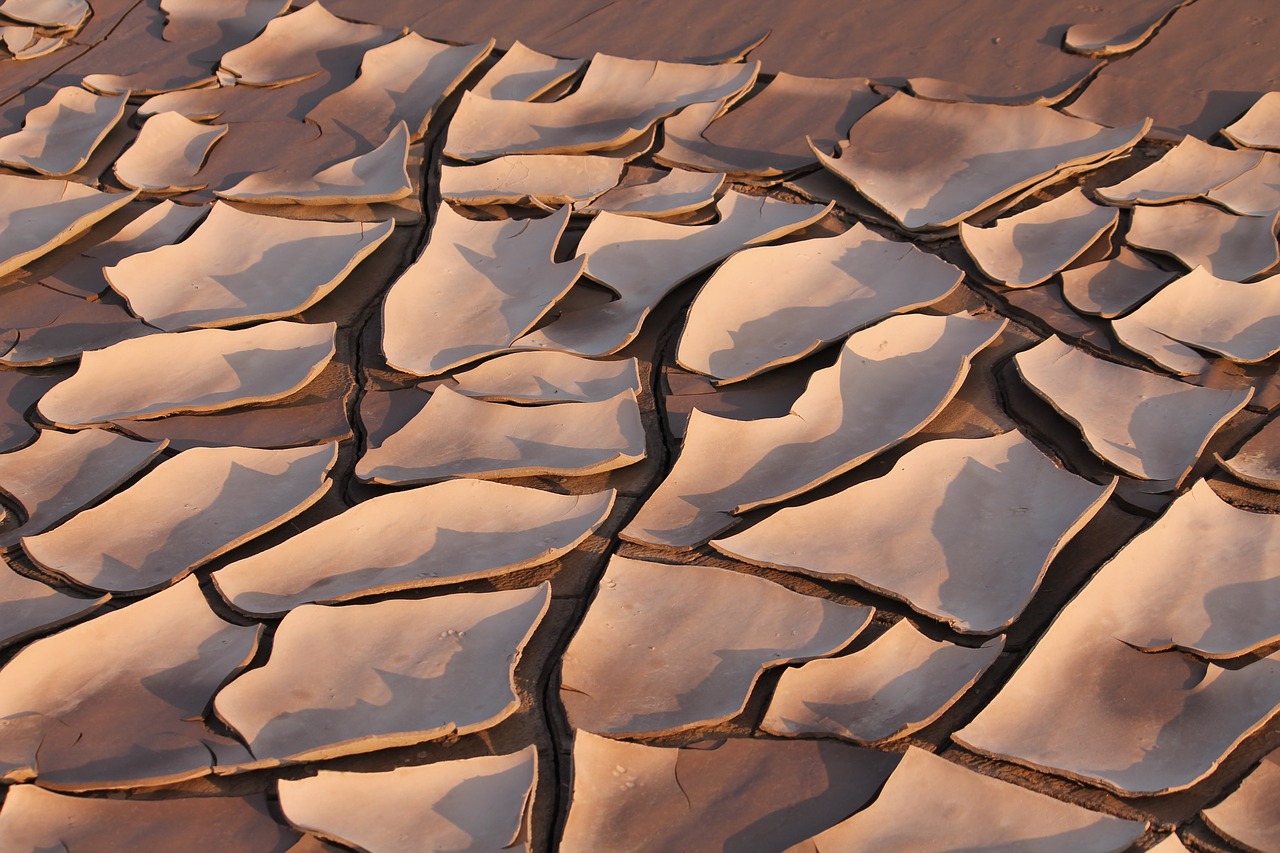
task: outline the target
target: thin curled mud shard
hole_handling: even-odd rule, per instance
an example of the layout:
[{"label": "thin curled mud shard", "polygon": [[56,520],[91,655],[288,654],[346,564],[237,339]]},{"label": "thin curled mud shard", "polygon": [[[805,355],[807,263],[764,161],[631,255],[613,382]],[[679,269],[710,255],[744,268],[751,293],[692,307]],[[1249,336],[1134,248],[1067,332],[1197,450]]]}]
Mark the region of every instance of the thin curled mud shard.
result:
[{"label": "thin curled mud shard", "polygon": [[391,366],[407,372],[431,376],[510,348],[568,292],[584,267],[583,258],[556,264],[553,260],[554,251],[571,213],[567,206],[542,219],[485,221],[467,219],[443,202],[439,207],[429,241],[418,259],[390,286],[383,304],[383,349]]},{"label": "thin curled mud shard", "polygon": [[516,753],[445,761],[378,772],[350,772],[322,770],[312,777],[279,782],[281,810],[293,825],[334,838],[361,849],[397,853],[417,853],[421,851],[528,851],[527,823],[537,777],[537,748],[531,745]]},{"label": "thin curled mud shard", "polygon": [[17,528],[0,533],[0,548],[8,548],[22,537],[40,533],[71,516],[85,506],[110,493],[145,467],[167,446],[168,442],[135,441],[111,432],[93,429],[70,433],[48,430],[41,431],[35,442],[21,449],[0,455],[0,490],[22,508],[26,519]]},{"label": "thin curled mud shard", "polygon": [[615,740],[578,730],[573,741],[573,790],[561,848],[568,853],[588,853],[605,849],[622,853],[666,853],[673,850],[721,850],[727,853],[751,853],[762,850],[784,850],[840,820],[870,801],[898,762],[898,756],[829,740],[786,741],[758,738],[709,739],[682,748],[660,747]]},{"label": "thin curled mud shard", "polygon": [[774,240],[814,223],[829,211],[829,206],[791,204],[766,197],[755,198],[731,191],[718,204],[720,220],[711,225],[687,226],[610,213],[599,213],[582,238],[576,255],[585,261],[584,274],[618,294],[614,301],[562,313],[550,323],[517,339],[514,346],[571,352],[587,356],[605,356],[621,350],[639,334],[643,321],[658,303],[683,280],[719,262],[740,249]]},{"label": "thin curled mud shard", "polygon": [[1184,478],[1215,432],[1250,401],[1253,389],[1221,390],[1191,385],[1167,377],[1096,358],[1053,337],[1013,357],[1019,374],[1029,387],[1078,428],[1090,450],[1120,471],[1140,479],[1177,482]]},{"label": "thin curled mud shard", "polygon": [[181,412],[206,412],[280,399],[294,393],[320,374],[335,352],[336,323],[312,324],[277,321],[237,330],[209,329],[147,336],[85,353],[78,371],[45,394],[38,405],[39,413],[52,423],[73,428],[119,420],[160,417]]},{"label": "thin curled mud shard", "polygon": [[1280,422],[1274,419],[1268,422],[1236,451],[1235,455],[1228,459],[1219,459],[1220,463],[1234,476],[1242,481],[1261,488],[1280,491]]},{"label": "thin curled mud shard", "polygon": [[[782,509],[742,533],[712,543],[718,551],[745,561],[821,578],[851,581],[905,602],[921,613],[946,622],[958,632],[990,634],[1012,625],[1033,596],[1055,555],[1095,514],[1110,495],[1116,480],[1101,486],[1065,471],[1015,430],[1003,435],[982,439],[946,439],[928,442],[906,454],[890,473],[802,506]],[[856,527],[843,522],[857,517]]]},{"label": "thin curled mud shard", "polygon": [[[962,313],[949,316],[899,315],[848,338],[835,365],[815,372],[807,388],[786,416],[752,421],[731,420],[695,411],[691,416],[681,454],[667,476],[620,535],[626,540],[672,547],[693,547],[734,526],[740,513],[800,494],[858,465],[917,432],[942,409],[960,388],[972,357],[998,337],[1008,321]],[[735,447],[735,453],[726,459],[725,447]]]},{"label": "thin curled mud shard", "polygon": [[1114,204],[1158,204],[1202,197],[1256,167],[1263,157],[1260,152],[1235,150],[1213,146],[1188,135],[1157,162],[1119,183],[1097,189],[1096,194],[1103,201]]},{"label": "thin curled mud shard", "polygon": [[1119,216],[1119,210],[1092,204],[1078,188],[1021,213],[997,220],[993,226],[981,228],[960,222],[959,233],[964,247],[985,274],[996,282],[1012,287],[1027,287],[1042,283],[1061,271],[1093,245],[1101,237],[1115,229]]},{"label": "thin curled mud shard", "polygon": [[352,23],[332,15],[318,1],[294,12],[271,20],[260,35],[252,41],[223,55],[218,72],[232,75],[238,84],[257,86],[275,86],[307,79],[322,72],[321,56],[326,52],[341,49],[366,51],[392,41],[403,33],[373,25]]},{"label": "thin curled mud shard", "polygon": [[869,623],[874,610],[801,595],[761,578],[717,568],[658,564],[614,556],[609,562],[598,592],[563,658],[560,695],[572,728],[618,736],[679,731],[728,720],[742,711],[762,671],[793,661],[830,655],[845,647]]},{"label": "thin curled mud shard", "polygon": [[871,744],[903,737],[932,723],[969,689],[996,659],[1004,646],[1003,636],[972,648],[928,639],[903,618],[866,647],[846,656],[815,660],[784,671],[761,724],[761,729],[779,736],[832,735],[858,743]]},{"label": "thin curled mud shard", "polygon": [[1148,357],[1157,364],[1177,374],[1195,375],[1209,367],[1200,350],[1240,363],[1258,363],[1280,352],[1280,276],[1273,276],[1255,283],[1243,284],[1215,277],[1203,268],[1198,268],[1168,284],[1133,312],[1112,322],[1112,327],[1121,343]]},{"label": "thin curled mud shard", "polygon": [[127,187],[152,192],[177,192],[203,188],[206,184],[196,178],[211,149],[228,131],[227,125],[205,125],[190,120],[175,112],[163,112],[148,118],[133,145],[114,163],[113,171],[119,181]]},{"label": "thin curled mud shard", "polygon": [[152,39],[143,47],[136,39],[131,43],[139,49],[112,54],[105,64],[113,73],[96,73],[85,75],[82,82],[88,89],[106,94],[147,95],[211,85],[217,81],[214,67],[221,56],[253,40],[271,20],[287,11],[290,0],[160,0],[159,7],[165,18],[164,27],[159,39]]},{"label": "thin curled mud shard", "polygon": [[1280,797],[1280,753],[1273,751],[1240,783],[1239,787],[1220,802],[1202,812],[1204,820],[1214,832],[1248,849],[1269,850],[1280,848],[1280,818],[1274,806]]},{"label": "thin curled mud shard", "polygon": [[26,553],[42,568],[93,589],[128,593],[147,591],[170,584],[211,559],[292,518],[323,496],[333,483],[326,477],[337,456],[337,444],[279,450],[248,448],[193,448],[165,461],[127,489],[47,533],[22,539]]},{"label": "thin curled mud shard", "polygon": [[1269,92],[1262,95],[1241,118],[1221,130],[1222,135],[1237,145],[1252,148],[1280,150],[1280,92]]},{"label": "thin curled mud shard", "polygon": [[665,172],[655,171],[657,178],[651,181],[634,183],[630,169],[626,174],[622,183],[588,204],[578,207],[577,212],[584,213],[607,212],[617,214],[659,219],[698,211],[715,202],[727,177],[719,173],[704,173],[678,169]]},{"label": "thin curled mud shard", "polygon": [[576,548],[607,518],[616,497],[613,491],[574,496],[472,479],[460,479],[374,497],[269,549],[226,566],[213,574],[214,586],[238,610],[254,614],[279,614],[309,602],[331,603],[370,595],[486,578],[550,562]]},{"label": "thin curled mud shard", "polygon": [[55,793],[34,785],[20,785],[9,788],[0,818],[0,849],[17,853],[57,850],[65,851],[94,850],[103,853],[129,853],[144,850],[160,853],[206,849],[214,838],[224,849],[280,853],[293,848],[298,834],[274,820],[264,795],[176,797],[162,800],[114,799],[69,796]]},{"label": "thin curled mud shard", "polygon": [[84,298],[99,295],[110,286],[101,270],[118,263],[126,257],[175,243],[190,231],[208,212],[207,208],[185,206],[166,200],[151,206],[109,238],[87,249],[40,282],[59,291]]},{"label": "thin curled mud shard", "polygon": [[858,224],[838,236],[742,250],[728,259],[712,275],[692,303],[675,357],[680,366],[731,383],[801,358],[828,343],[891,316],[935,303],[953,292],[964,276],[959,269],[906,243],[888,240]]},{"label": "thin curled mud shard", "polygon": [[446,135],[445,154],[456,159],[474,162],[509,154],[583,153],[622,146],[645,134],[657,121],[689,105],[708,102],[731,103],[751,88],[759,71],[759,63],[708,66],[637,60],[596,54],[576,91],[556,102],[544,103],[489,99],[466,91]]},{"label": "thin curled mud shard", "polygon": [[156,331],[139,320],[115,301],[92,300],[68,294],[39,282],[22,282],[6,288],[0,294],[0,315],[5,318],[6,335],[0,342],[0,363],[18,367],[46,365],[74,361],[86,350],[102,348],[126,340],[152,334]]},{"label": "thin curled mud shard", "polygon": [[625,162],[617,158],[586,155],[509,155],[471,166],[441,166],[440,191],[445,201],[473,205],[502,204],[532,204],[543,207],[592,201],[618,184]]},{"label": "thin curled mud shard", "polygon": [[5,0],[0,5],[0,14],[12,20],[55,29],[73,29],[80,26],[92,10],[87,0]]},{"label": "thin curled mud shard", "polygon": [[[1096,812],[967,769],[916,747],[910,747],[873,804],[813,838],[805,849],[818,853],[896,851],[978,850],[1034,850],[1046,853],[1119,853],[1128,849],[1148,828],[1144,821],[1127,820]],[[947,821],[921,820],[921,814],[946,814]]]},{"label": "thin curled mud shard", "polygon": [[0,451],[9,452],[29,443],[37,437],[39,431],[28,416],[41,396],[67,377],[67,368],[56,368],[51,370],[37,371],[0,370],[0,398],[4,398],[5,404],[0,406]]},{"label": "thin curled mud shard", "polygon": [[1276,224],[1280,209],[1270,210],[1264,216],[1236,215],[1211,204],[1195,202],[1181,202],[1164,206],[1139,206],[1135,208],[1131,225],[1125,239],[1130,246],[1172,256],[1190,269],[1201,266],[1216,277],[1243,282],[1267,271],[1280,262],[1280,249],[1275,234]]},{"label": "thin curled mud shard", "polygon": [[440,386],[419,414],[378,446],[368,449],[357,462],[355,475],[363,481],[385,484],[427,483],[453,477],[580,476],[624,467],[646,458],[646,438],[637,399],[630,389],[602,402],[568,403],[529,407],[481,401]]},{"label": "thin curled mud shard", "polygon": [[586,359],[570,354],[551,351],[529,351],[511,353],[494,358],[454,375],[451,389],[463,395],[486,400],[523,403],[552,402],[598,402],[612,398],[628,389],[639,395],[642,389],[637,358],[607,361]]},{"label": "thin curled mud shard", "polygon": [[307,115],[307,120],[319,126],[324,134],[375,144],[388,136],[400,121],[405,123],[411,143],[421,141],[426,134],[430,120],[442,103],[489,53],[495,42],[455,46],[429,40],[411,32],[403,37],[365,52],[360,63],[359,75],[351,85],[327,97]]},{"label": "thin curled mud shard", "polygon": [[246,213],[224,203],[215,203],[207,217],[185,241],[126,258],[103,271],[114,289],[127,299],[132,311],[152,325],[166,331],[234,325],[249,320],[273,320],[295,315],[334,290],[362,260],[374,252],[391,234],[395,223],[337,223],[289,219]]},{"label": "thin curled mud shard", "polygon": [[[1280,516],[1240,510],[1223,502],[1202,480],[1106,564],[1060,614],[995,699],[954,738],[966,748],[1107,788],[1125,796],[1155,794],[1186,789],[1212,772],[1232,749],[1280,709],[1280,657],[1276,654],[1227,666],[1216,664],[1271,647],[1277,639],[1277,545],[1280,541]],[[1046,714],[1056,714],[1057,725],[1045,727]],[[1119,697],[1133,697],[1131,702],[1117,704]]]},{"label": "thin curled mud shard", "polygon": [[95,611],[110,600],[110,596],[104,595],[93,598],[77,598],[59,591],[44,583],[17,573],[4,558],[0,556],[0,627],[0,648],[7,648],[42,633],[46,633]]},{"label": "thin curled mud shard", "polygon": [[1146,299],[1176,277],[1176,273],[1162,269],[1126,247],[1120,247],[1116,256],[1100,262],[1065,270],[1061,273],[1064,297],[1071,307],[1082,313],[1095,315],[1108,319],[1121,315]]},{"label": "thin curled mud shard", "polygon": [[1205,197],[1237,214],[1257,216],[1268,216],[1280,208],[1280,153],[1265,152],[1257,166],[1211,191]]},{"label": "thin curled mud shard", "polygon": [[213,702],[218,716],[245,738],[258,766],[322,759],[483,731],[506,719],[521,706],[514,673],[522,652],[550,604],[550,584],[532,588],[477,594],[460,593],[430,599],[385,601],[373,604],[332,607],[305,605],[288,613],[277,630],[271,655],[265,666],[251,670],[221,690]]},{"label": "thin curled mud shard", "polygon": [[474,95],[492,100],[534,101],[547,94],[575,76],[586,63],[586,59],[562,59],[537,52],[516,40],[497,62],[484,75],[471,90]]},{"label": "thin curled mud shard", "polygon": [[[1180,0],[1166,0],[1156,5],[1163,13],[1136,20],[1098,20],[1070,25],[1063,37],[1063,49],[1068,52],[1094,57],[1108,57],[1127,53],[1145,45],[1177,9],[1184,5]],[[1104,11],[1099,7],[1090,7],[1094,11]]]},{"label": "thin curled mud shard", "polygon": [[1062,171],[1089,166],[1128,150],[1142,138],[1150,123],[1112,129],[1041,106],[1007,106],[922,100],[898,93],[853,124],[847,144],[836,158],[816,150],[822,164],[854,187],[908,230],[934,229],[952,225],[993,204]]},{"label": "thin curled mud shard", "polygon": [[811,141],[815,149],[829,153],[848,133],[851,124],[883,100],[864,78],[824,78],[804,77],[781,72],[757,95],[721,116],[716,104],[696,104],[664,122],[664,144],[654,160],[669,166],[770,178],[817,165],[817,160],[806,139]]},{"label": "thin curled mud shard", "polygon": [[[66,46],[70,43],[67,39],[35,35],[33,30],[33,37],[29,39],[22,37],[18,37],[18,42],[26,44],[18,49],[14,52],[13,58],[19,61],[33,59],[50,54]],[[15,29],[25,31],[31,28],[4,28],[11,32]],[[6,46],[10,43],[8,38],[5,38]]]},{"label": "thin curled mud shard", "polygon": [[79,235],[93,225],[131,202],[137,195],[137,191],[122,194],[101,192],[81,184],[12,175],[0,175],[0,276],[6,275]]},{"label": "thin curled mud shard", "polygon": [[22,129],[0,138],[0,165],[32,170],[42,174],[56,177],[69,175],[84,166],[92,153],[122,117],[127,106],[128,92],[115,97],[101,97],[76,86],[60,88],[47,104],[30,110],[24,120]]},{"label": "thin curled mud shard", "polygon": [[215,761],[234,762],[248,758],[243,745],[214,733],[204,725],[203,712],[216,690],[254,655],[262,626],[237,626],[224,621],[211,611],[194,577],[165,591],[28,645],[0,670],[0,771],[8,781],[39,780],[41,787],[74,791],[130,788],[168,784],[207,775]]},{"label": "thin curled mud shard", "polygon": [[335,164],[306,179],[299,179],[290,169],[251,174],[230,189],[215,191],[218,197],[226,200],[267,204],[333,205],[344,204],[369,204],[399,200],[411,194],[412,186],[407,170],[409,139],[407,127],[401,120],[382,144],[372,151]]},{"label": "thin curled mud shard", "polygon": [[[1280,571],[1274,559],[1280,552],[1280,516],[1238,509],[1222,500],[1205,481],[1199,481],[1187,494],[1177,499],[1156,525],[1135,539],[1108,565],[1103,586],[1124,603],[1109,622],[1110,633],[1131,646],[1147,651],[1181,649],[1212,660],[1235,658],[1272,645],[1280,636],[1280,603],[1269,592],[1280,587]],[[1230,565],[1223,565],[1221,555],[1231,553]]]}]

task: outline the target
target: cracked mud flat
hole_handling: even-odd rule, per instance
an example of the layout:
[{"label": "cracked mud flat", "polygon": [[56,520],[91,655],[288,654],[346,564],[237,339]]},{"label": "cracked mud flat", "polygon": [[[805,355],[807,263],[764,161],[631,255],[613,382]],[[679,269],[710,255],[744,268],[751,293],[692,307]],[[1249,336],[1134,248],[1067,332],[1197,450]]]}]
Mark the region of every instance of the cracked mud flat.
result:
[{"label": "cracked mud flat", "polygon": [[1280,851],[1280,284],[1280,18],[1264,0],[965,0],[690,4],[681,0],[429,5],[413,0],[2,0],[0,31],[0,851],[849,851]]}]

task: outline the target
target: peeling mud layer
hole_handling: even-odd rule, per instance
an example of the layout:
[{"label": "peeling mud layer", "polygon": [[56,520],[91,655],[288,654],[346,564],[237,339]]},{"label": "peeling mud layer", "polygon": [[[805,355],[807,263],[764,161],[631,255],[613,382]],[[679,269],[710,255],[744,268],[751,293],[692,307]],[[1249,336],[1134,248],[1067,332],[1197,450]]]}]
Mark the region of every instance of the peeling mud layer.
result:
[{"label": "peeling mud layer", "polygon": [[0,0],[0,851],[735,851],[1252,851],[1280,849],[1280,65],[1280,19],[1266,0],[869,0],[853,3],[640,0],[426,4],[409,0]]}]

